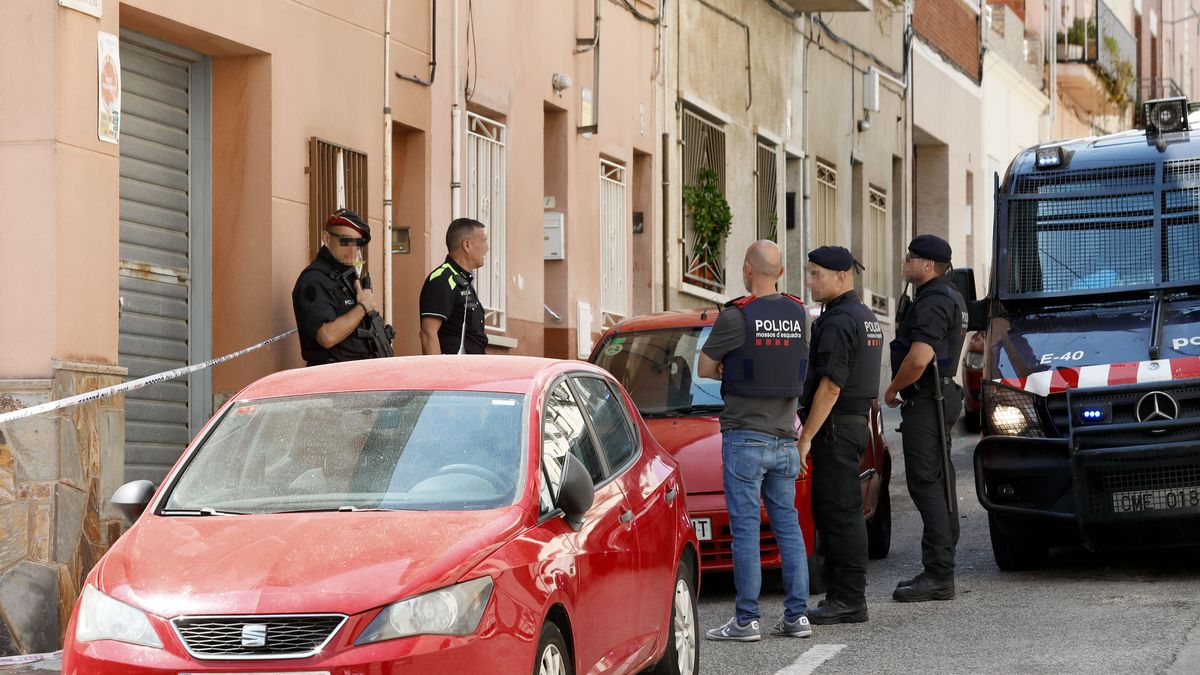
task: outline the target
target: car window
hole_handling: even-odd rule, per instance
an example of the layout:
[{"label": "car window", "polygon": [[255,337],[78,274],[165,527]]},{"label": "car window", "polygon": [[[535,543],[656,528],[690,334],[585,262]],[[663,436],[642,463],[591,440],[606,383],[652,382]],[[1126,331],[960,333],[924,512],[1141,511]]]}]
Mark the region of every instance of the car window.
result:
[{"label": "car window", "polygon": [[610,387],[605,381],[594,377],[578,377],[573,380],[577,387],[581,403],[591,419],[593,427],[610,466],[615,469],[624,466],[633,455],[635,450],[634,435],[621,398]]},{"label": "car window", "polygon": [[559,490],[566,454],[570,453],[576,456],[588,470],[595,484],[605,479],[605,470],[584,419],[583,413],[565,379],[555,386],[547,399],[543,425],[543,489],[541,497],[543,509],[548,511]]},{"label": "car window", "polygon": [[724,406],[720,391],[721,381],[699,377],[699,355],[712,330],[709,325],[620,333],[610,336],[595,354],[592,362],[608,371],[626,389],[642,416],[669,416],[681,414],[710,414],[721,410]]},{"label": "car window", "polygon": [[235,513],[262,513],[362,509],[465,510],[493,508],[513,503],[521,477],[522,397],[505,394],[445,391],[405,391],[344,393],[241,402],[229,410],[197,449],[170,489],[163,511],[194,515],[204,509]]}]

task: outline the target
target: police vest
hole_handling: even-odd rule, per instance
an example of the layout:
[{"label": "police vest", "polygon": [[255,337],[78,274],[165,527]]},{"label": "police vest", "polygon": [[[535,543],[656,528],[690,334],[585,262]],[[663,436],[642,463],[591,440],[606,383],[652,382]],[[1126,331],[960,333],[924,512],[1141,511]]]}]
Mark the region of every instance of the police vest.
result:
[{"label": "police vest", "polygon": [[[934,345],[936,362],[941,377],[955,377],[958,367],[958,361],[965,338],[967,321],[966,303],[961,294],[946,279],[935,279],[927,283],[926,290],[915,299],[904,320],[898,328],[896,337],[890,344],[891,365],[893,378],[898,373],[900,366],[910,350],[912,343],[910,323],[907,319],[917,312],[928,311],[921,301],[927,295],[937,293],[949,297],[955,306],[944,338],[938,345]],[[918,382],[922,383],[929,382],[932,377],[932,368],[928,366]]]},{"label": "police vest", "polygon": [[797,397],[802,394],[805,371],[808,359],[808,348],[805,338],[806,315],[802,300],[791,295],[781,294],[765,297],[744,296],[726,304],[741,309],[745,325],[745,339],[741,346],[727,354],[723,360],[722,394],[760,398]]},{"label": "police vest", "polygon": [[[813,349],[817,349],[825,338],[823,334],[832,321],[852,323],[857,345],[849,359],[849,372],[833,411],[854,414],[866,414],[870,409],[870,399],[878,398],[883,337],[882,329],[875,314],[854,295],[832,306],[827,305],[824,313],[813,325],[812,341]],[[818,384],[816,369],[810,369],[805,385],[806,396],[810,398],[814,395]],[[845,345],[845,349],[850,349],[850,345]]]}]

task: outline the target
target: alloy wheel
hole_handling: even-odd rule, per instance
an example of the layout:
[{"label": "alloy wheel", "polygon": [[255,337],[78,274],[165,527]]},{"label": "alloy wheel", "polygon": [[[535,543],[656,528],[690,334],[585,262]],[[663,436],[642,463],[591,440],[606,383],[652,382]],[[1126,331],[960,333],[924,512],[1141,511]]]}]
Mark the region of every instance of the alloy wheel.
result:
[{"label": "alloy wheel", "polygon": [[564,675],[566,672],[566,665],[562,653],[556,644],[550,644],[543,650],[540,659],[539,675]]},{"label": "alloy wheel", "polygon": [[681,578],[677,580],[675,589],[673,631],[676,651],[678,657],[679,675],[693,675],[697,638],[697,631],[690,588],[686,580]]}]

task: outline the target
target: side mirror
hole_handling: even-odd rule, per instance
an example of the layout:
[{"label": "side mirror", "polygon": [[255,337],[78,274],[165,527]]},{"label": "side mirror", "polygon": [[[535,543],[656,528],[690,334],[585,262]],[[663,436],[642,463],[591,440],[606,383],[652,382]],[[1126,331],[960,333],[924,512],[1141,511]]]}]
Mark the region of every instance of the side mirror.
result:
[{"label": "side mirror", "polygon": [[112,502],[131,525],[144,511],[154,495],[155,487],[151,481],[145,480],[139,480],[124,484],[116,490],[112,498]]},{"label": "side mirror", "polygon": [[988,326],[988,318],[990,299],[985,297],[984,299],[970,302],[968,304],[968,330],[973,331],[977,331],[986,330]]},{"label": "side mirror", "polygon": [[577,532],[581,529],[584,522],[584,516],[594,501],[594,484],[588,471],[581,461],[573,455],[568,453],[564,464],[560,489],[555,505],[563,510],[566,522]]},{"label": "side mirror", "polygon": [[972,268],[953,268],[947,274],[947,278],[959,291],[968,305],[976,301],[977,297],[974,274]]}]

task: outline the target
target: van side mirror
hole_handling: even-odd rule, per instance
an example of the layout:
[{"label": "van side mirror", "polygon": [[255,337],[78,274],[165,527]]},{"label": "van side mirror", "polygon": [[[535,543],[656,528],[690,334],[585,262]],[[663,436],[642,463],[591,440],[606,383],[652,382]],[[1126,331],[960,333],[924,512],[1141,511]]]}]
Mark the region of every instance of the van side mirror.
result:
[{"label": "van side mirror", "polygon": [[124,484],[114,492],[112,502],[122,514],[126,521],[131,524],[139,518],[153,497],[156,488],[150,480],[139,480]]},{"label": "van side mirror", "polygon": [[972,268],[955,268],[947,272],[947,278],[960,292],[969,307],[977,298],[976,288],[974,274]]},{"label": "van side mirror", "polygon": [[584,522],[584,516],[593,503],[594,499],[594,484],[588,471],[581,461],[572,454],[568,453],[565,459],[559,493],[555,501],[555,506],[563,510],[566,522],[577,532],[581,529]]},{"label": "van side mirror", "polygon": [[968,325],[967,327],[969,331],[977,331],[986,330],[988,326],[988,318],[990,298],[985,297],[985,299],[968,302]]}]

